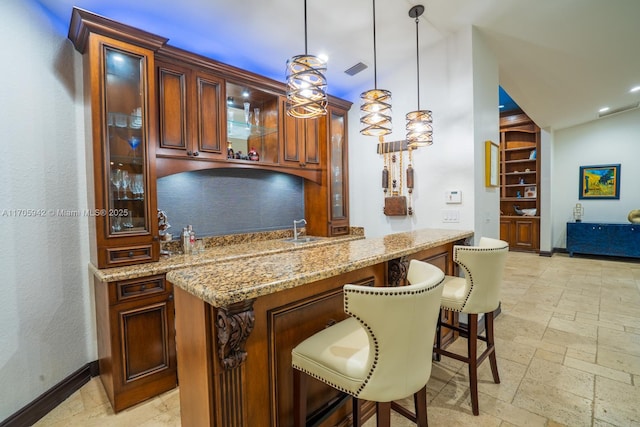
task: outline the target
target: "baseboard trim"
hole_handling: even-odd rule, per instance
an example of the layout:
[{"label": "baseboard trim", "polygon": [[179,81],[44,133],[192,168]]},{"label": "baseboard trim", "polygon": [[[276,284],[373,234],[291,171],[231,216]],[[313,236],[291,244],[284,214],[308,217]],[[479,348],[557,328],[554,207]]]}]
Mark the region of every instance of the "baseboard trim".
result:
[{"label": "baseboard trim", "polygon": [[99,368],[98,361],[93,361],[88,363],[64,379],[24,407],[0,423],[0,427],[16,427],[31,426],[47,414],[85,384],[93,377],[99,375]]}]

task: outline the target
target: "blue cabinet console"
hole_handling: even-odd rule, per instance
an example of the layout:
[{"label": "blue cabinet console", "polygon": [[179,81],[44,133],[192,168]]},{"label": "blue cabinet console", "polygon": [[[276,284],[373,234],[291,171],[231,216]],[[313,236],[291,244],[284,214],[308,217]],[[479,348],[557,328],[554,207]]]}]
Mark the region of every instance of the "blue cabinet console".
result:
[{"label": "blue cabinet console", "polygon": [[566,243],[567,249],[571,257],[575,253],[640,258],[640,224],[615,224],[599,223],[569,222],[567,225],[567,239]]}]

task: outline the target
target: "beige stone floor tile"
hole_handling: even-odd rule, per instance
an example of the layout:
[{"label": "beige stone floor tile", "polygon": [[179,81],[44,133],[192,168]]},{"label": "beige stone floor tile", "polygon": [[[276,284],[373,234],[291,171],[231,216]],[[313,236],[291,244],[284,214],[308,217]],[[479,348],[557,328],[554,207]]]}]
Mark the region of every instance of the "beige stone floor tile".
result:
[{"label": "beige stone floor tile", "polygon": [[587,337],[564,331],[552,328],[548,328],[545,332],[541,340],[553,345],[565,346],[567,348],[572,348],[581,351],[595,354],[597,349],[597,340],[594,338]]},{"label": "beige stone floor tile", "polygon": [[553,421],[571,426],[587,426],[591,425],[592,412],[593,403],[591,398],[586,398],[531,379],[524,378],[512,404],[518,407],[548,418]]},{"label": "beige stone floor tile", "polygon": [[624,331],[624,326],[617,323],[612,322],[605,320],[599,320],[591,318],[592,314],[589,314],[577,312],[576,315],[575,321],[580,324],[596,326],[620,331]]},{"label": "beige stone floor tile", "polygon": [[640,313],[635,313],[635,315],[625,315],[614,311],[601,310],[599,316],[601,320],[605,320],[617,324],[619,324],[625,327],[630,327],[640,329]]},{"label": "beige stone floor tile", "polygon": [[545,427],[547,424],[547,418],[533,413],[524,409],[515,406],[510,403],[482,393],[479,393],[479,412],[491,415],[503,421],[499,426],[509,425],[521,427]]},{"label": "beige stone floor tile", "polygon": [[595,402],[594,417],[617,426],[629,425],[633,422],[640,423],[640,388],[625,384],[604,377],[596,376]]},{"label": "beige stone floor tile", "polygon": [[599,305],[599,301],[592,302],[588,303],[581,302],[577,302],[566,299],[562,299],[557,303],[556,307],[560,309],[581,312],[596,314],[599,313],[600,308]]},{"label": "beige stone floor tile", "polygon": [[451,381],[443,390],[430,404],[428,410],[429,424],[437,426],[440,425],[461,425],[496,426],[500,425],[501,420],[496,417],[491,415],[482,409],[482,403],[485,397],[479,391],[479,416],[473,416],[471,409],[471,404],[468,384]]},{"label": "beige stone floor tile", "polygon": [[609,349],[612,351],[631,354],[631,355],[640,356],[640,340],[636,334],[608,329],[601,331],[598,338],[598,345]]},{"label": "beige stone floor tile", "polygon": [[593,427],[620,427],[613,424],[608,423],[608,422],[597,419],[594,419],[594,422]]},{"label": "beige stone floor tile", "polygon": [[520,318],[510,314],[511,313],[501,313],[499,317],[500,321],[494,324],[494,333],[495,335],[507,340],[512,340],[519,336],[525,336],[536,339],[541,339],[546,329],[546,325],[538,322]]},{"label": "beige stone floor tile", "polygon": [[584,322],[579,322],[571,320],[567,320],[555,317],[549,321],[548,328],[566,332],[590,338],[597,339],[598,335],[598,327],[594,325],[585,324]]},{"label": "beige stone floor tile", "polygon": [[[494,383],[490,367],[489,361],[485,360],[478,368],[478,388],[479,392],[505,401],[510,402],[513,398],[521,381],[524,377],[527,366],[505,359],[497,358],[498,371],[500,380],[499,384]],[[469,387],[468,367],[459,371],[449,384],[456,383],[463,387]]]},{"label": "beige stone floor tile", "polygon": [[533,346],[516,342],[512,340],[507,340],[500,337],[495,337],[496,357],[502,358],[525,365],[528,365],[530,361],[533,357],[537,349]]},{"label": "beige stone floor tile", "polygon": [[550,351],[558,353],[563,355],[567,352],[567,347],[561,344],[557,344],[541,340],[542,339],[535,339],[524,336],[519,336],[514,339],[514,342],[531,346],[537,348],[535,349],[541,348]]},{"label": "beige stone floor tile", "polygon": [[553,312],[552,314],[552,318],[564,320],[569,321],[574,321],[575,319],[576,313],[574,312],[569,313],[561,312]]},{"label": "beige stone floor tile", "polygon": [[562,363],[564,359],[564,355],[559,353],[553,352],[547,350],[541,349],[537,349],[535,353],[534,357],[546,360],[555,363],[562,364]]},{"label": "beige stone floor tile", "polygon": [[527,369],[524,379],[542,383],[549,387],[553,387],[557,389],[590,399],[593,397],[594,389],[594,374],[566,366],[560,363],[555,363],[544,359],[534,358]]},{"label": "beige stone floor tile", "polygon": [[596,354],[594,353],[590,353],[584,352],[572,348],[568,349],[565,356],[591,363],[595,363],[596,361]]},{"label": "beige stone floor tile", "polygon": [[564,361],[564,366],[576,369],[596,375],[601,376],[624,383],[631,384],[632,379],[631,374],[594,363],[590,363],[579,359],[575,359],[567,356]]},{"label": "beige stone floor tile", "polygon": [[601,306],[602,311],[612,312],[629,316],[637,316],[638,312],[638,302],[635,303],[602,301]]},{"label": "beige stone floor tile", "polygon": [[597,356],[597,364],[606,367],[636,375],[640,375],[640,356],[634,355],[627,353],[615,351],[605,347],[599,346]]}]

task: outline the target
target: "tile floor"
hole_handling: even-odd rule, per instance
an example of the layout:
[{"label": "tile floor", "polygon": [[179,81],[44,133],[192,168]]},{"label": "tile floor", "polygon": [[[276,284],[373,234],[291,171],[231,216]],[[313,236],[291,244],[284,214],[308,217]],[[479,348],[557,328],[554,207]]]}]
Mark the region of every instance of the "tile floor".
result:
[{"label": "tile floor", "polygon": [[[640,263],[580,257],[571,258],[563,254],[557,254],[550,258],[529,254],[510,252],[508,259],[502,295],[502,312],[495,322],[496,345],[501,384],[493,384],[488,362],[481,364],[479,376],[480,416],[471,415],[466,365],[448,358],[434,365],[428,387],[428,415],[430,426],[640,426]],[[178,389],[114,415],[99,380],[95,378],[36,424],[40,426],[180,426]],[[413,425],[395,414],[391,425],[401,427]],[[466,340],[459,340],[451,348],[464,349]],[[374,419],[366,423],[366,427],[374,427]]]}]

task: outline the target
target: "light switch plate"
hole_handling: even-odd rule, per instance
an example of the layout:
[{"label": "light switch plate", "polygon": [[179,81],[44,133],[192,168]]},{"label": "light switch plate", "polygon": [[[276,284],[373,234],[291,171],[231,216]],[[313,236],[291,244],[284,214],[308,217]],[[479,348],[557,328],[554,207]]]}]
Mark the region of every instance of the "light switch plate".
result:
[{"label": "light switch plate", "polygon": [[460,219],[460,211],[456,209],[451,209],[447,210],[443,210],[442,222],[447,223],[459,223]]},{"label": "light switch plate", "polygon": [[460,204],[461,202],[461,191],[459,190],[449,190],[445,191],[445,203],[450,204]]}]

